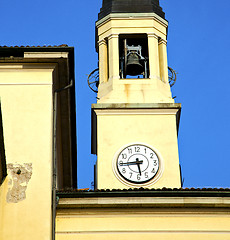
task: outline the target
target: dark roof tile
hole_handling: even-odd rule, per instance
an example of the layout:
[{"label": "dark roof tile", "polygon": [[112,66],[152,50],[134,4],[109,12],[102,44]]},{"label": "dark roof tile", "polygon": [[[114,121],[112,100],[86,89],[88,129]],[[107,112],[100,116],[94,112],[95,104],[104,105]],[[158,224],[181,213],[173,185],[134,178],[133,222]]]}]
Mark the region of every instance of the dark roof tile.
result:
[{"label": "dark roof tile", "polygon": [[111,189],[89,190],[67,189],[57,190],[57,196],[61,198],[80,198],[103,197],[230,197],[230,188],[172,188],[153,189],[143,188],[138,188],[134,189]]},{"label": "dark roof tile", "polygon": [[0,48],[59,48],[64,47],[62,48],[70,47],[66,44],[63,44],[59,45],[45,45],[41,46],[37,45],[39,46],[33,46],[35,45],[31,46],[30,45],[22,46],[24,45],[19,46],[15,45],[17,46],[9,46],[3,45],[5,46],[0,46]]}]

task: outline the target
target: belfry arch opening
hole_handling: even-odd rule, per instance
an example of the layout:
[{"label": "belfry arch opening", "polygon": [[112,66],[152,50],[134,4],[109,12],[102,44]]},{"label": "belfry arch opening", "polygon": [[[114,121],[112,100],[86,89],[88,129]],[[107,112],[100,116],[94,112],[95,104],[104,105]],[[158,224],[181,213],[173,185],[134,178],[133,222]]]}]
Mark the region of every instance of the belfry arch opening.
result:
[{"label": "belfry arch opening", "polygon": [[131,79],[140,78],[149,78],[149,65],[148,44],[148,39],[147,34],[120,34],[119,37],[119,68],[120,78],[123,79],[128,79],[133,78]]}]

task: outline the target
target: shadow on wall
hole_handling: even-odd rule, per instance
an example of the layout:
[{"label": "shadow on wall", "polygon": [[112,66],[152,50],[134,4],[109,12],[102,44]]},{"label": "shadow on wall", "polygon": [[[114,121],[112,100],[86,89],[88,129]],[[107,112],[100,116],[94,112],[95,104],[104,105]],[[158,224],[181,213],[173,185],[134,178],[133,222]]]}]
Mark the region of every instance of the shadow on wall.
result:
[{"label": "shadow on wall", "polygon": [[0,103],[0,185],[2,184],[4,180],[7,175],[6,161],[5,154],[4,140],[3,129],[2,114],[1,105],[1,101]]}]

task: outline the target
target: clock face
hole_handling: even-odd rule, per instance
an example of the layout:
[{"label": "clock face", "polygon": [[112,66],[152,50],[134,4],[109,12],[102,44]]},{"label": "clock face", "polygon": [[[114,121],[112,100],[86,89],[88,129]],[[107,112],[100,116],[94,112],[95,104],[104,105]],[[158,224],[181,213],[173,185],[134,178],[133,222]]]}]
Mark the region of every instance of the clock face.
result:
[{"label": "clock face", "polygon": [[157,174],[159,170],[160,166],[160,161],[158,156],[154,151],[154,150],[147,146],[140,144],[134,144],[124,148],[119,154],[117,158],[116,165],[117,171],[119,175],[120,176],[125,180],[131,183],[138,184],[143,184],[148,182],[152,180]]}]

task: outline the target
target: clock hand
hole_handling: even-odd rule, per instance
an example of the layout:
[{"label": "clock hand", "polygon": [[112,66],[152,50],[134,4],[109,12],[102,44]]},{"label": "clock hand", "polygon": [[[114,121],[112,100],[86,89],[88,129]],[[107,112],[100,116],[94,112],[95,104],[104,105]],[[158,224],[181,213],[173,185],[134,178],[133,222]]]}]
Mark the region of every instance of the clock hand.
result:
[{"label": "clock hand", "polygon": [[144,162],[142,160],[140,161],[131,162],[123,163],[118,164],[121,166],[125,166],[128,165],[126,166],[131,165],[141,164]]},{"label": "clock hand", "polygon": [[[141,175],[140,162],[138,158],[136,158],[136,162],[138,169],[140,175]],[[143,161],[142,160],[142,162],[143,162]]]}]

